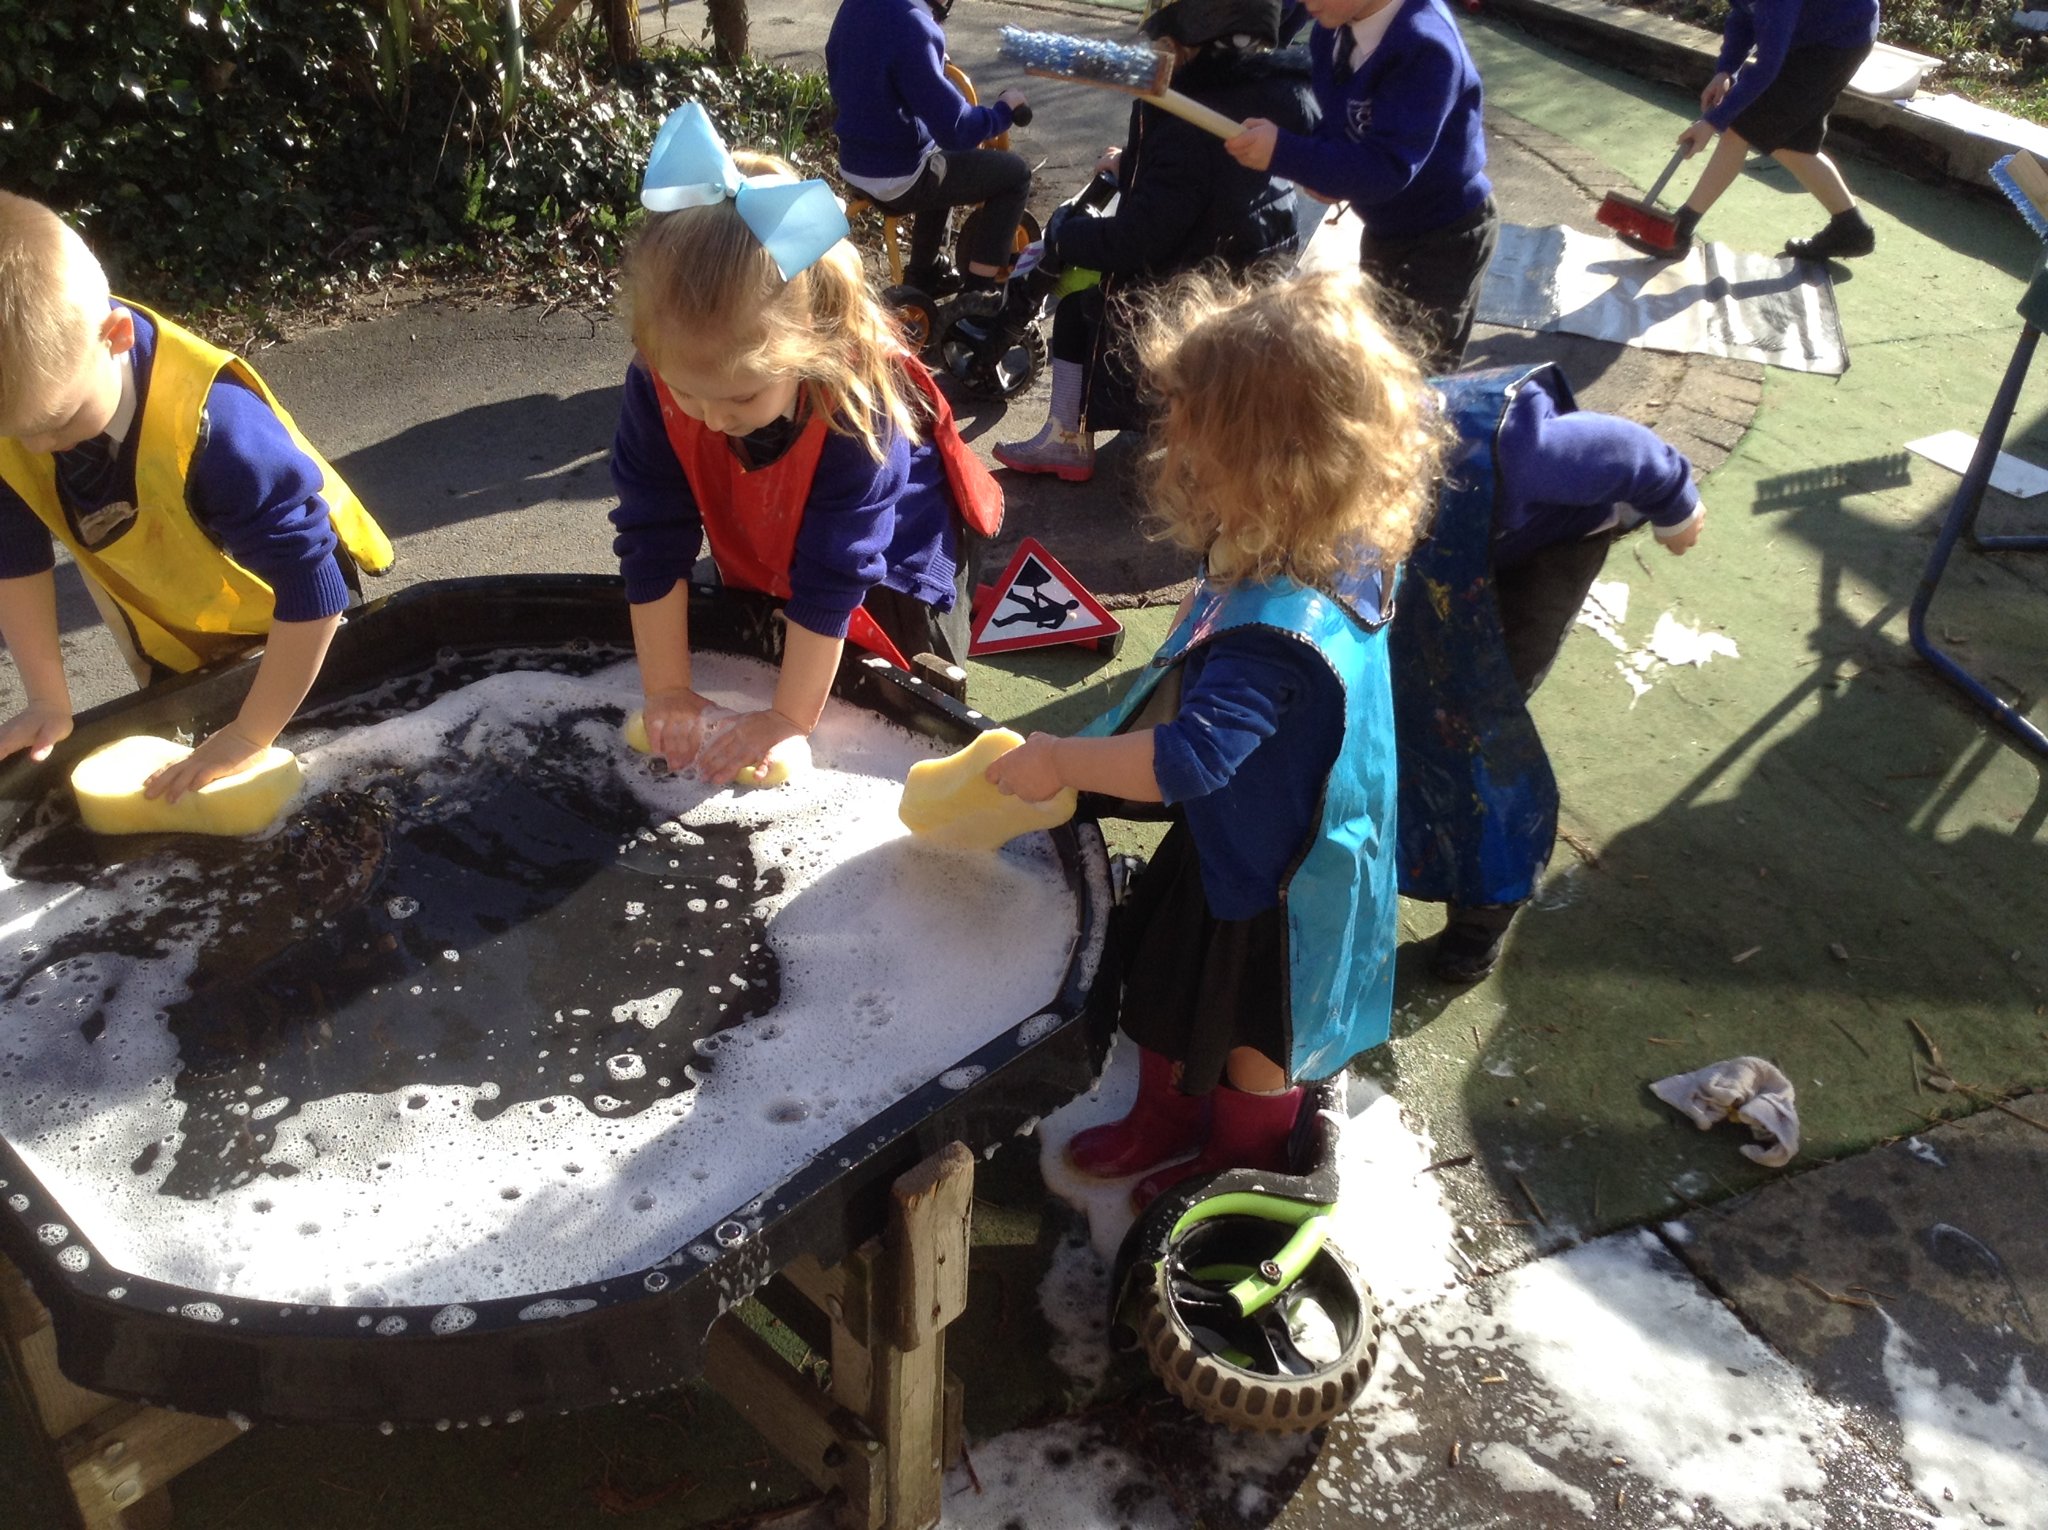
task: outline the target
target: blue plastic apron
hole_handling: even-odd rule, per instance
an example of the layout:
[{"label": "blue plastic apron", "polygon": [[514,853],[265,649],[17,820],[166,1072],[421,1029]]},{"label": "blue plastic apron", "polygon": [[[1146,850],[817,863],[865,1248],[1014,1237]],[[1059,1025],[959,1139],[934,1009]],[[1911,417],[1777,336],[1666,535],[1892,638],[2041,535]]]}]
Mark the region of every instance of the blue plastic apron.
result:
[{"label": "blue plastic apron", "polygon": [[1289,982],[1285,1019],[1289,1038],[1288,1073],[1296,1081],[1325,1078],[1389,1035],[1398,919],[1395,868],[1395,758],[1386,633],[1391,606],[1380,571],[1370,570],[1348,582],[1337,596],[1285,579],[1218,589],[1205,582],[1190,610],[1117,706],[1082,730],[1088,736],[1109,736],[1133,724],[1157,688],[1192,651],[1227,631],[1261,626],[1314,646],[1344,689],[1345,721],[1342,748],[1326,784],[1318,828],[1279,893],[1286,917]]},{"label": "blue plastic apron", "polygon": [[1466,373],[1434,381],[1459,436],[1431,532],[1410,556],[1404,572],[1403,599],[1389,638],[1400,767],[1400,892],[1412,898],[1470,906],[1518,903],[1530,897],[1548,861],[1556,834],[1558,795],[1554,774],[1508,657],[1493,581],[1491,550],[1499,475],[1498,436],[1513,399],[1526,386],[1549,391],[1562,414],[1576,409],[1568,385],[1554,364]]}]

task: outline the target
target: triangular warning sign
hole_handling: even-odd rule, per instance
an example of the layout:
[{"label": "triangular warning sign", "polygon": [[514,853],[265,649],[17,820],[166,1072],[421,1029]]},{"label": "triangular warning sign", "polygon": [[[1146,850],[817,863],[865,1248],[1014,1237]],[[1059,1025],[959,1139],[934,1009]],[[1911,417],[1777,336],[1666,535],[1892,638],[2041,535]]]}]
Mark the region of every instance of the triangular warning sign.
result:
[{"label": "triangular warning sign", "polygon": [[987,600],[975,602],[969,656],[979,657],[1022,649],[1111,638],[1121,633],[1121,623],[1036,540],[1028,537],[1021,542]]}]

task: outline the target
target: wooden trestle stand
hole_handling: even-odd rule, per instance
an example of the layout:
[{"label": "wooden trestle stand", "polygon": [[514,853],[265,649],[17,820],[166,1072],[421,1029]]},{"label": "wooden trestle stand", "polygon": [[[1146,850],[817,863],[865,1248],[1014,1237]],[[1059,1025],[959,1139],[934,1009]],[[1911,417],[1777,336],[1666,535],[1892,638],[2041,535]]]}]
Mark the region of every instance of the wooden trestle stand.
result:
[{"label": "wooden trestle stand", "polygon": [[[764,1305],[831,1363],[828,1392],[730,1312],[707,1335],[704,1377],[729,1403],[833,1501],[835,1517],[848,1530],[923,1530],[940,1519],[943,1473],[960,1449],[962,1388],[945,1366],[945,1330],[966,1308],[974,1155],[955,1141],[904,1174],[893,1184],[886,1229],[832,1268],[804,1255],[759,1293]],[[167,1484],[180,1473],[240,1436],[233,1422],[115,1399],[74,1385],[58,1370],[54,1329],[47,1311],[12,1264],[0,1257],[0,1329],[5,1333],[4,1369],[28,1405],[27,1427],[39,1434],[46,1474],[65,1485],[84,1530],[164,1530],[173,1523]]]}]

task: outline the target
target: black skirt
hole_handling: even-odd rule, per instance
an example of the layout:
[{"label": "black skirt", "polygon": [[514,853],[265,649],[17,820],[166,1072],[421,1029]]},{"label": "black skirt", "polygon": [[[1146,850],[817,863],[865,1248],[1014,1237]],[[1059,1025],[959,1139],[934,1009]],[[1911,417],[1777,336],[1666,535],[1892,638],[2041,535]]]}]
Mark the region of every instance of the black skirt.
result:
[{"label": "black skirt", "polygon": [[871,617],[907,660],[921,653],[932,653],[949,662],[966,666],[971,639],[970,620],[971,595],[979,576],[988,540],[975,532],[956,514],[954,518],[959,550],[954,582],[955,600],[949,611],[941,612],[914,596],[877,584],[869,590],[863,603]]},{"label": "black skirt", "polygon": [[1848,48],[1809,45],[1791,48],[1777,76],[1749,106],[1729,124],[1732,130],[1759,152],[1772,153],[1781,149],[1811,154],[1821,151],[1832,107],[1871,50],[1870,43]]},{"label": "black skirt", "polygon": [[1221,1083],[1230,1050],[1249,1046],[1285,1070],[1291,1054],[1286,914],[1280,905],[1242,921],[1214,918],[1204,892],[1194,840],[1184,821],[1177,820],[1133,886],[1122,916],[1123,995],[1120,1028],[1140,1045],[1183,1064],[1182,1090],[1203,1095]]}]

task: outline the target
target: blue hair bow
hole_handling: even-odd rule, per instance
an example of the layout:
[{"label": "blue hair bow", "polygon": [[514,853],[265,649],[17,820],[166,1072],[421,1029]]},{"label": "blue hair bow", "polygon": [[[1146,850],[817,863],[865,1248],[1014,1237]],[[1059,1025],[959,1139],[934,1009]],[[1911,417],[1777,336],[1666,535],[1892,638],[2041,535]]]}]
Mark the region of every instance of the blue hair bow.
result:
[{"label": "blue hair bow", "polygon": [[772,257],[785,281],[804,270],[850,232],[845,213],[832,189],[822,180],[794,181],[784,175],[743,176],[702,105],[689,101],[670,114],[657,135],[644,175],[640,202],[650,211],[659,213],[715,204],[731,197],[742,220]]}]

